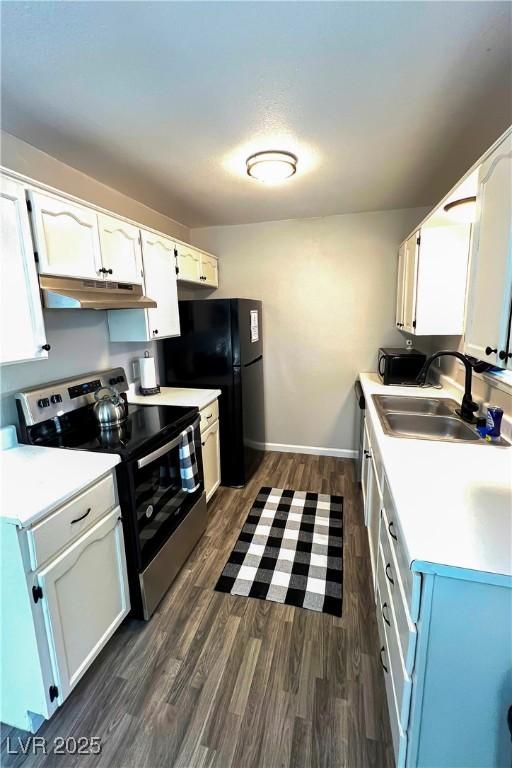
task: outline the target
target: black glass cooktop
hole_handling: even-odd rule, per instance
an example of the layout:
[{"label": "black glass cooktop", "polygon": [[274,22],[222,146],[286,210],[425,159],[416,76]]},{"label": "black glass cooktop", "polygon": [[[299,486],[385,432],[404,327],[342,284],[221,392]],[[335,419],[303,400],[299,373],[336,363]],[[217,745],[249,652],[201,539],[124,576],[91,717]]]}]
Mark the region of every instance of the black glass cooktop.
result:
[{"label": "black glass cooktop", "polygon": [[199,409],[192,407],[141,405],[128,405],[128,418],[116,428],[101,429],[95,419],[91,405],[60,417],[57,421],[52,419],[29,428],[29,442],[32,444],[72,449],[116,453],[125,460],[152,451],[165,437],[170,439],[182,430],[193,421]]}]

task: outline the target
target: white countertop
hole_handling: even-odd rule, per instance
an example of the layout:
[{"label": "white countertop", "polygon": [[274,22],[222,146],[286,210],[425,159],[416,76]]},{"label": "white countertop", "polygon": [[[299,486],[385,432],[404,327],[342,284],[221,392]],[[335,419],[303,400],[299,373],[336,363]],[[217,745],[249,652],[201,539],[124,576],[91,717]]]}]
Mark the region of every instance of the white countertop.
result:
[{"label": "white countertop", "polygon": [[192,406],[201,409],[209,405],[221,396],[221,390],[217,389],[203,389],[168,387],[161,387],[161,392],[155,395],[143,396],[137,393],[136,385],[131,384],[127,393],[128,402],[133,404],[148,405]]},{"label": "white countertop", "polygon": [[11,437],[14,426],[1,429],[4,447],[0,452],[0,521],[24,527],[30,526],[64,503],[113,469],[120,460],[119,456],[112,454],[13,444]]},{"label": "white countertop", "polygon": [[414,569],[421,570],[420,563],[430,563],[508,576],[512,576],[512,449],[483,444],[469,444],[399,438],[384,434],[371,394],[452,397],[460,402],[460,396],[452,391],[411,387],[391,387],[382,385],[376,374],[362,373],[360,378],[366,401],[366,413],[371,418],[410,560]]}]

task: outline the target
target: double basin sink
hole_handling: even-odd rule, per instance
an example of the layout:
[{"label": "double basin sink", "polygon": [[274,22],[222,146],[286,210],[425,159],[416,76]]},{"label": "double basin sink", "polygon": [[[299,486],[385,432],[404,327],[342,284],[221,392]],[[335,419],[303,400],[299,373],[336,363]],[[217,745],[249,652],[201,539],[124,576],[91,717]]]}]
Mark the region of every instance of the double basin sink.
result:
[{"label": "double basin sink", "polygon": [[384,432],[390,436],[418,439],[433,440],[507,446],[509,445],[503,438],[491,443],[481,438],[475,427],[462,420],[457,412],[460,406],[456,401],[448,398],[442,398],[387,395],[372,395]]}]

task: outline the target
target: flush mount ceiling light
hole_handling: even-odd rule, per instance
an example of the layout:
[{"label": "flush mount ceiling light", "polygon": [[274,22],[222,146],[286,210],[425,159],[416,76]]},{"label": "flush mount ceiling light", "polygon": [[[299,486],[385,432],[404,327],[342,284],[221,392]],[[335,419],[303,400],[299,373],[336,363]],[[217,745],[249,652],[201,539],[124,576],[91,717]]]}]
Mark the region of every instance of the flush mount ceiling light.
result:
[{"label": "flush mount ceiling light", "polygon": [[447,203],[444,207],[444,211],[453,219],[462,223],[469,223],[474,222],[476,210],[476,196],[469,196]]},{"label": "flush mount ceiling light", "polygon": [[260,181],[268,183],[276,183],[290,177],[296,173],[298,159],[294,154],[282,151],[262,151],[254,154],[247,158],[246,162],[247,172],[248,175]]}]

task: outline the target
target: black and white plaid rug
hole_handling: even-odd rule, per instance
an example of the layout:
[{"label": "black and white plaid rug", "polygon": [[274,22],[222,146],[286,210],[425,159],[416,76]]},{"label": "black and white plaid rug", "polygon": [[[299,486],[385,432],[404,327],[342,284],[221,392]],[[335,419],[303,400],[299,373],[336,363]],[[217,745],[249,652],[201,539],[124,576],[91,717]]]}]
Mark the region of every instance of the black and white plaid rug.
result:
[{"label": "black and white plaid rug", "polygon": [[342,547],[343,497],[331,495],[263,487],[259,492],[228,561],[215,587],[217,591],[285,603],[339,616],[342,611]]}]

